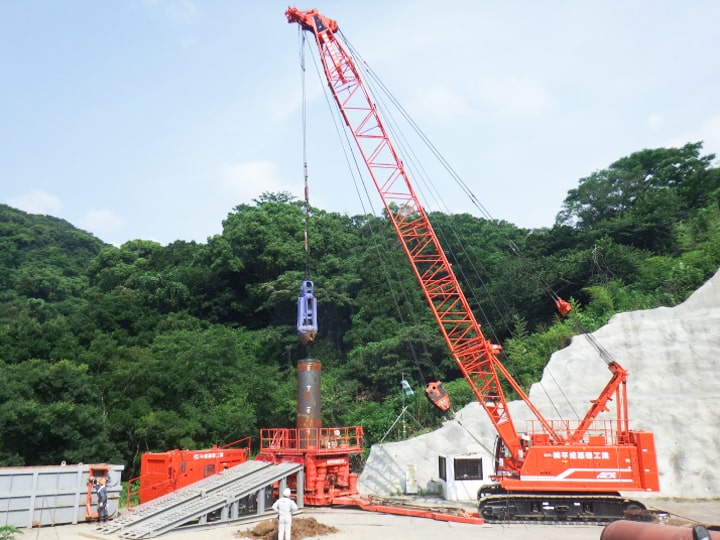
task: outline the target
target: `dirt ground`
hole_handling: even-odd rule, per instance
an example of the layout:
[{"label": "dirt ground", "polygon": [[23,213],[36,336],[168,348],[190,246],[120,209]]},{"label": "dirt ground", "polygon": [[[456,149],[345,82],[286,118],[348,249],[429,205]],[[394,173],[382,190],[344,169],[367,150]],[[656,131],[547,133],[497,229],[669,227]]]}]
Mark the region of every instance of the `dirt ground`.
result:
[{"label": "dirt ground", "polygon": [[[386,538],[396,538],[391,529],[401,527],[397,538],[408,536],[415,538],[425,538],[424,534],[433,529],[440,531],[440,536],[449,535],[454,538],[465,538],[464,533],[475,529],[477,537],[491,529],[505,538],[515,538],[515,534],[526,537],[529,532],[533,538],[600,538],[603,526],[563,526],[555,527],[547,525],[489,525],[483,526],[448,523],[443,524],[426,519],[379,515],[374,520],[372,513],[346,509],[311,509],[318,517],[297,516],[293,519],[292,540],[311,540],[330,535],[328,540],[343,538],[367,538],[376,535]],[[661,524],[683,527],[691,527],[699,523],[710,527],[715,530],[720,530],[720,501],[683,501],[662,500],[651,503],[647,500],[646,505],[655,512],[636,517],[638,521],[650,521]],[[273,519],[266,519],[249,528],[234,531],[235,538],[248,538],[258,540],[276,540],[278,532],[277,521]],[[325,523],[336,522],[343,513],[345,517],[338,520],[346,525],[333,526]],[[362,523],[367,530],[357,535]]]},{"label": "dirt ground", "polygon": [[[369,512],[349,507],[333,508],[306,508],[293,519],[293,540],[365,540],[375,538],[379,540],[436,540],[441,539],[464,540],[526,540],[599,540],[604,527],[595,525],[562,526],[544,525],[475,525]],[[650,509],[663,511],[666,515],[664,519],[667,524],[701,524],[720,527],[720,500],[683,500],[656,499],[643,501]],[[242,540],[247,538],[259,540],[276,539],[277,531],[274,519],[264,519],[260,522],[226,525],[204,530],[191,530],[172,532],[161,537],[168,540]],[[24,529],[18,540],[75,540],[79,539],[120,540],[119,535],[104,535],[97,532],[95,522],[75,525]]]},{"label": "dirt ground", "polygon": [[[336,527],[322,524],[312,517],[296,517],[292,523],[292,540],[302,540],[311,538],[315,538],[338,532]],[[250,538],[260,540],[275,540],[278,536],[278,529],[277,520],[273,519],[268,519],[257,524],[253,529],[245,531],[238,531],[234,534],[239,538]]]}]

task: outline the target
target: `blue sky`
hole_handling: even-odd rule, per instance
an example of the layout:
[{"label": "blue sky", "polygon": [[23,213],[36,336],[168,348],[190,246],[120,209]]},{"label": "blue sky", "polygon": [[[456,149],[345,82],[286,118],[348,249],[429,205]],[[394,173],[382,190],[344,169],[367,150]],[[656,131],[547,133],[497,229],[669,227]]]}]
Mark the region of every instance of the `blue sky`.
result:
[{"label": "blue sky", "polygon": [[[0,201],[29,212],[58,216],[112,244],[138,238],[166,243],[179,239],[202,241],[222,231],[222,221],[237,204],[250,203],[266,191],[287,191],[302,199],[302,136],[298,30],[284,19],[287,1],[197,0],[5,0],[0,7]],[[582,178],[635,151],[703,140],[706,153],[720,153],[720,70],[718,66],[720,3],[713,0],[685,2],[654,0],[589,2],[452,0],[443,3],[412,0],[347,2],[326,0],[296,7],[316,8],[337,21],[346,36],[495,218],[532,228],[551,226],[566,194]],[[308,72],[308,152],[311,203],[320,209],[356,214],[364,211],[344,161],[317,75]],[[443,210],[478,212],[458,191],[442,183]]]}]

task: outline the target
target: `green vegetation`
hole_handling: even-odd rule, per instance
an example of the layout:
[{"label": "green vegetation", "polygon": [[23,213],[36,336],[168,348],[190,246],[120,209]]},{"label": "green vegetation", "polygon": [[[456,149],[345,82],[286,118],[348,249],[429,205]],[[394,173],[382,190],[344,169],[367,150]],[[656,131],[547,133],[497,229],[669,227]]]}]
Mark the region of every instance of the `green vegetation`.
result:
[{"label": "green vegetation", "polygon": [[[293,426],[295,413],[295,362],[308,357],[323,360],[323,421],[326,426],[363,424],[370,443],[380,440],[405,405],[425,427],[438,423],[439,415],[419,395],[424,381],[442,378],[458,409],[474,397],[449,355],[410,268],[386,219],[372,216],[345,216],[312,208],[311,230],[312,276],[319,301],[320,332],[314,344],[302,346],[295,333],[295,306],[305,267],[302,203],[284,193],[263,195],[254,205],[238,205],[223,223],[223,232],[202,244],[178,241],[165,246],[139,239],[114,248],[58,219],[27,214],[0,204],[0,466],[84,462],[126,463],[126,476],[136,476],[141,452],[204,447],[258,434],[260,428]],[[572,335],[601,326],[616,312],[681,303],[720,266],[720,170],[712,167],[713,156],[701,156],[702,144],[639,151],[582,180],[569,192],[553,228],[531,231],[466,215],[431,215],[489,338],[504,344],[507,366],[525,389],[537,380],[551,353],[567,345]],[[548,289],[571,301],[575,308],[565,320],[555,314]],[[419,394],[403,403],[399,381],[403,375]]]},{"label": "green vegetation", "polygon": [[16,527],[9,525],[0,526],[0,540],[14,540],[17,534],[23,534],[22,530],[21,530]]}]

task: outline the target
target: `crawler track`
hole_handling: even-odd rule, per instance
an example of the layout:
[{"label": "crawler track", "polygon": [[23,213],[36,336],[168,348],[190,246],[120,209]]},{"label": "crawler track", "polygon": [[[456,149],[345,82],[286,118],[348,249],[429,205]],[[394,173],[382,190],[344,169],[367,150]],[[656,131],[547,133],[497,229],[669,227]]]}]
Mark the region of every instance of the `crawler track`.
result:
[{"label": "crawler track", "polygon": [[512,523],[561,524],[575,525],[580,524],[594,524],[601,525],[626,517],[626,513],[632,513],[642,517],[647,509],[642,503],[622,497],[618,494],[532,493],[498,493],[484,496],[479,500],[478,509],[480,515],[487,523]]}]

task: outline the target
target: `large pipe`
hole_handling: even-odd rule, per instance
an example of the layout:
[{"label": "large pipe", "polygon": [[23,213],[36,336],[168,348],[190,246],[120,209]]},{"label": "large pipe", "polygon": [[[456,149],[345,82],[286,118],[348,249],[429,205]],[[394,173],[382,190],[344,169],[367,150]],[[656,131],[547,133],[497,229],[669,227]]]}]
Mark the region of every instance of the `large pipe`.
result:
[{"label": "large pipe", "polygon": [[318,433],[321,426],[321,389],[320,385],[321,375],[321,361],[312,359],[299,360],[297,366],[297,415],[296,419],[300,448],[316,447],[318,443]]},{"label": "large pipe", "polygon": [[624,520],[620,520],[611,523],[606,526],[601,533],[600,540],[720,540],[720,532],[708,531],[704,526],[699,525],[692,528]]}]

